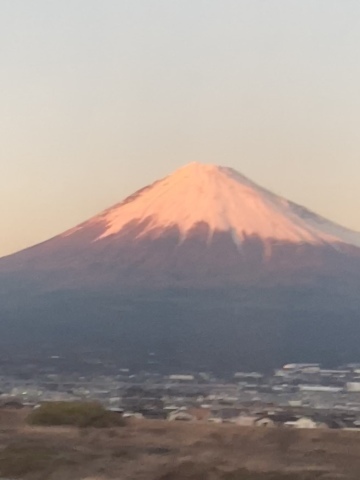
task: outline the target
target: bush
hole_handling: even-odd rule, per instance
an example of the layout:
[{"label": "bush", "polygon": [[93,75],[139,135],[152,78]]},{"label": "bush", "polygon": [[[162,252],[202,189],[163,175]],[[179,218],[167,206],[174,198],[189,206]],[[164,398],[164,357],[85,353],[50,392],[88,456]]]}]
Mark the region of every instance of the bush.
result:
[{"label": "bush", "polygon": [[44,403],[30,414],[28,418],[28,423],[32,425],[51,426],[76,426],[82,428],[88,427],[105,428],[124,425],[124,420],[119,414],[108,411],[100,404],[95,402],[76,402],[52,402]]}]

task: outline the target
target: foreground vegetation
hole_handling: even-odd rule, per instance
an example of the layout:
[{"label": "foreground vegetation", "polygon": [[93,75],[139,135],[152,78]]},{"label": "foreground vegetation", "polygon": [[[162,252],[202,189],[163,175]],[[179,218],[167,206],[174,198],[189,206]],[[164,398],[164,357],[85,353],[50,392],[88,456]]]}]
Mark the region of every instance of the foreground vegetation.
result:
[{"label": "foreground vegetation", "polygon": [[[231,425],[214,425],[203,423],[189,423],[158,421],[131,421],[120,427],[95,428],[100,425],[104,427],[104,411],[96,405],[52,404],[30,412],[0,412],[0,478],[30,480],[333,480],[358,480],[360,469],[360,434],[356,432],[319,430],[301,431],[278,429],[241,428]],[[47,426],[54,422],[57,426]]]},{"label": "foreground vegetation", "polygon": [[[58,452],[56,449],[38,445],[18,446],[7,446],[0,454],[0,475],[9,478],[32,478],[41,479],[58,478],[69,480],[80,478],[71,476],[77,471],[82,462],[91,461],[91,456],[84,455],[82,460],[71,452]],[[272,472],[256,472],[243,468],[224,473],[220,468],[202,466],[192,461],[186,461],[173,467],[165,467],[164,472],[147,478],[157,480],[318,480],[331,478],[323,476],[321,472],[300,472],[296,473]],[[121,479],[130,477],[125,476],[113,477],[97,476],[90,479],[95,480],[108,478]],[[101,472],[94,472],[103,476],[107,466],[100,468]]]}]

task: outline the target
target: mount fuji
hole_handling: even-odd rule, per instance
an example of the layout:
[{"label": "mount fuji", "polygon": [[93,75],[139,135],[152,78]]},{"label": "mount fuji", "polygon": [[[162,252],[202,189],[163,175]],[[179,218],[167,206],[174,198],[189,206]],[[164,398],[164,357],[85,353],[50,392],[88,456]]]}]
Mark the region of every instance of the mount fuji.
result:
[{"label": "mount fuji", "polygon": [[160,363],[176,368],[197,368],[226,369],[269,366],[289,361],[323,361],[328,363],[360,359],[357,339],[360,334],[360,234],[338,225],[259,186],[231,168],[193,163],[138,191],[121,202],[70,230],[43,243],[0,259],[0,333],[10,341],[38,342],[43,341],[66,345],[70,342],[100,343],[115,351],[124,363],[141,367],[146,363],[150,351]]}]

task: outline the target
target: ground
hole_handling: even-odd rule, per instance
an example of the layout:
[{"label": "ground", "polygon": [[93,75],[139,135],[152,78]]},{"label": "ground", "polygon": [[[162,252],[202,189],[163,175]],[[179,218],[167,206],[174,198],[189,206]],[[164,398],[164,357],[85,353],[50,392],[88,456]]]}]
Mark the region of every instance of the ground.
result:
[{"label": "ground", "polygon": [[131,421],[125,427],[103,429],[44,427],[28,427],[25,422],[26,412],[0,411],[0,476],[11,479],[20,478],[26,480],[220,480],[358,480],[360,476],[360,433],[355,431],[305,430],[239,427],[231,425],[216,425],[203,423],[152,421]]}]

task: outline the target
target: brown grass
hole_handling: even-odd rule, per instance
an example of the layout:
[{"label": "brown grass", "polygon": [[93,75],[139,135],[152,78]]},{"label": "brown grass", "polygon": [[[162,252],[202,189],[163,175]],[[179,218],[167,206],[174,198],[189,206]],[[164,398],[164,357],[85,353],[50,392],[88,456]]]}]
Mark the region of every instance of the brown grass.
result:
[{"label": "brown grass", "polygon": [[279,429],[242,428],[230,425],[217,425],[201,423],[183,423],[159,421],[133,421],[124,427],[106,429],[62,427],[34,427],[25,425],[22,413],[18,413],[18,421],[2,422],[0,416],[0,477],[19,478],[26,480],[82,480],[88,478],[104,480],[273,480],[358,480],[360,476],[360,433],[348,431],[298,431]]}]

